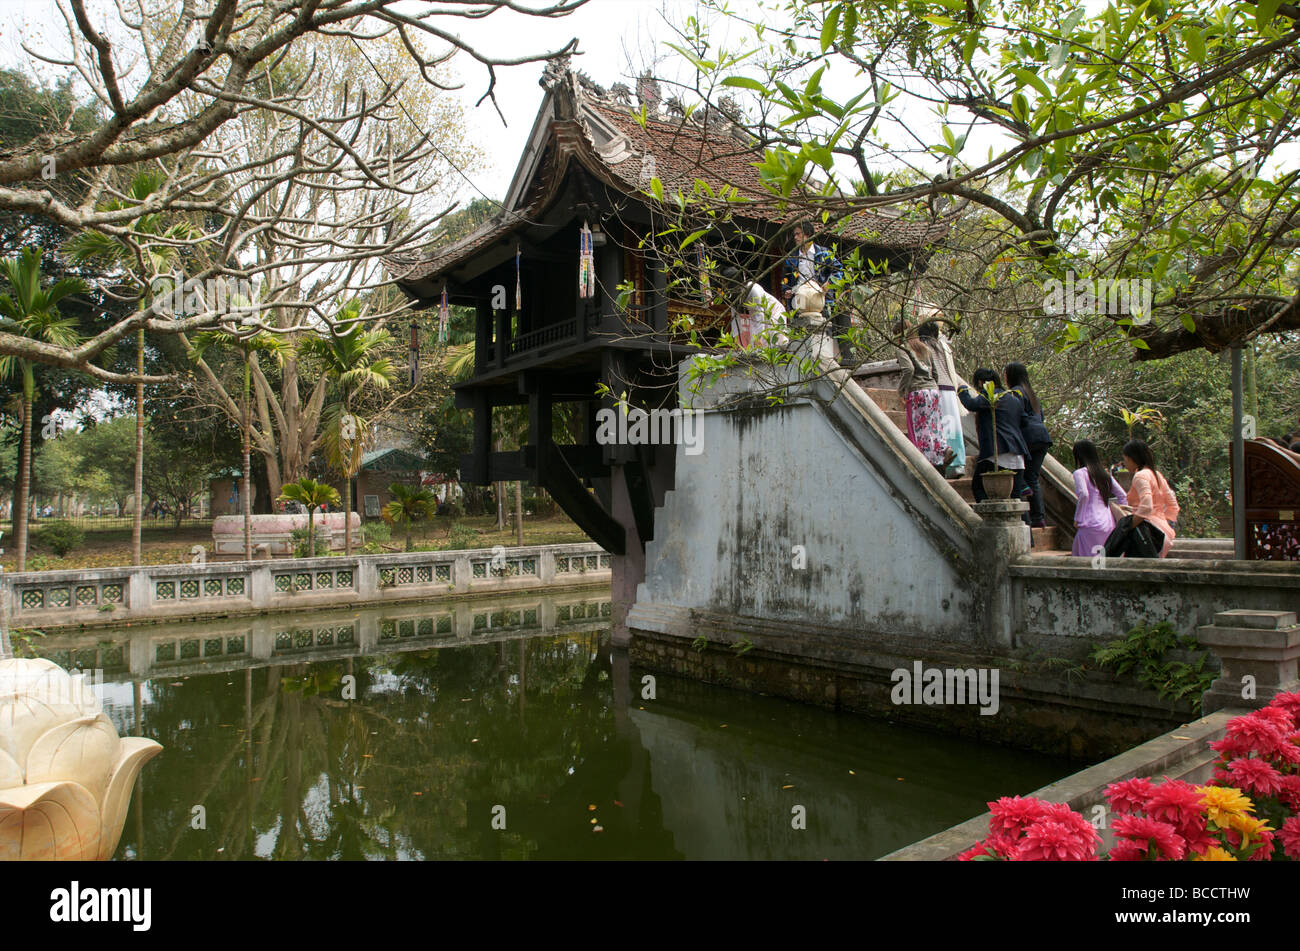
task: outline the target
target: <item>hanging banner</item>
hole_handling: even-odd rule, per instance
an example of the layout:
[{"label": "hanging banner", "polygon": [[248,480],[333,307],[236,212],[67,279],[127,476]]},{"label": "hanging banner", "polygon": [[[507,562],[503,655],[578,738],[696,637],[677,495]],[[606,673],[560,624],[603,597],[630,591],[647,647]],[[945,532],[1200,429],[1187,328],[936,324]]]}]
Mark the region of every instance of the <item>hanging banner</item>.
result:
[{"label": "hanging banner", "polygon": [[517,244],[516,253],[516,282],[515,305],[516,314],[520,312],[522,303],[521,274],[521,244]]},{"label": "hanging banner", "polygon": [[444,344],[448,341],[450,315],[448,297],[446,284],[442,291],[439,313],[438,343]]},{"label": "hanging banner", "polygon": [[579,294],[580,298],[591,298],[595,296],[596,285],[593,237],[588,221],[584,221],[580,234]]}]

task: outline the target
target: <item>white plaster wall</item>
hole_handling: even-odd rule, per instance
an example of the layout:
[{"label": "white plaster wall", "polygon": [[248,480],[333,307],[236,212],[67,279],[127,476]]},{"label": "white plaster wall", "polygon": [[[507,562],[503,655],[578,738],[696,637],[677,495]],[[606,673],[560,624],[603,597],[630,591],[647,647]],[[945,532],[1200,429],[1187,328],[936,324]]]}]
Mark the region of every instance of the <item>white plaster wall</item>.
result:
[{"label": "white plaster wall", "polygon": [[[886,471],[897,470],[897,457],[869,427],[833,426],[826,408],[805,401],[778,408],[704,413],[701,421],[702,453],[690,456],[678,445],[675,486],[656,515],[655,540],[646,547],[646,580],[638,589],[638,605],[658,603],[763,618],[843,625],[852,630],[969,639],[976,624],[970,588],[941,533],[923,530],[914,505],[934,514],[914,476],[900,489],[892,489],[868,458],[869,454]],[[792,549],[804,545],[808,564],[804,570],[792,568]]]}]

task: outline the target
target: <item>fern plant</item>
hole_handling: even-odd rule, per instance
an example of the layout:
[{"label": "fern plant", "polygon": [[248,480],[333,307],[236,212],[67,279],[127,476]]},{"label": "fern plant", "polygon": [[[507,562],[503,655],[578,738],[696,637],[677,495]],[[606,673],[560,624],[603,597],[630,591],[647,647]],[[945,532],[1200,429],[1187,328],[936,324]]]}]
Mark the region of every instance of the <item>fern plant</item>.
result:
[{"label": "fern plant", "polygon": [[[1167,621],[1151,626],[1140,624],[1132,628],[1125,637],[1098,647],[1092,652],[1092,657],[1101,667],[1114,669],[1118,676],[1130,674],[1142,685],[1155,690],[1161,698],[1175,702],[1190,700],[1196,709],[1200,709],[1200,697],[1210,686],[1217,673],[1207,668],[1208,657],[1195,637],[1179,635]],[[1195,662],[1189,663],[1167,658],[1168,653],[1176,649],[1202,651]]]}]

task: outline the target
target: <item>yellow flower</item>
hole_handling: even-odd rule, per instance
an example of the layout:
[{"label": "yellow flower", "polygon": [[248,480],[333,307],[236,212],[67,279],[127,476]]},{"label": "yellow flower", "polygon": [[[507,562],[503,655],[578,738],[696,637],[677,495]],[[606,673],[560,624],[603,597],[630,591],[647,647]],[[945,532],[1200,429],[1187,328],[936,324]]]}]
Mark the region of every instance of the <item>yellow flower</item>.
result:
[{"label": "yellow flower", "polygon": [[1194,856],[1193,861],[1237,861],[1236,858],[1220,846],[1211,846],[1202,854]]},{"label": "yellow flower", "polygon": [[1195,791],[1203,796],[1201,802],[1207,813],[1207,818],[1221,828],[1230,827],[1229,817],[1236,815],[1243,815],[1253,810],[1253,803],[1238,790],[1230,787],[1200,786]]},{"label": "yellow flower", "polygon": [[1243,838],[1242,846],[1247,845],[1253,839],[1261,838],[1260,833],[1264,831],[1273,831],[1266,821],[1258,818],[1234,813],[1226,816],[1227,828],[1231,828],[1242,834]]}]

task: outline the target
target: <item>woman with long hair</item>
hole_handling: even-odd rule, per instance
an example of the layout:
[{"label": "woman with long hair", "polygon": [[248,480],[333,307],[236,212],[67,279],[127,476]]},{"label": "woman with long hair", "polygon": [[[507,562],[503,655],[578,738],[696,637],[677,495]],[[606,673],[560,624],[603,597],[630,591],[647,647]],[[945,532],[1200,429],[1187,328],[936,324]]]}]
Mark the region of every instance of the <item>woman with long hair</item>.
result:
[{"label": "woman with long hair", "polygon": [[1128,505],[1132,506],[1135,526],[1145,521],[1161,531],[1166,537],[1159,557],[1167,557],[1175,535],[1172,525],[1177,519],[1180,510],[1175,496],[1166,479],[1156,468],[1154,457],[1149,447],[1143,440],[1133,439],[1122,448],[1123,461],[1133,477],[1127,496]]},{"label": "woman with long hair", "polygon": [[1116,524],[1109,506],[1111,501],[1118,501],[1125,498],[1124,490],[1102,464],[1094,443],[1087,439],[1077,441],[1072,448],[1076,467],[1072,474],[1077,502],[1074,520],[1076,529],[1072,552],[1076,556],[1089,557],[1104,549],[1105,543]]},{"label": "woman with long hair", "polygon": [[1026,366],[1018,362],[1007,363],[1004,371],[1008,388],[1018,393],[1026,407],[1026,412],[1023,418],[1023,435],[1030,452],[1025,461],[1024,480],[1033,494],[1028,498],[1030,523],[1032,527],[1046,527],[1044,504],[1039,477],[1044,460],[1053,443],[1044,422],[1042,406],[1030,382]]},{"label": "woman with long hair", "polygon": [[949,449],[945,440],[943,417],[940,406],[940,394],[931,351],[918,336],[914,328],[907,334],[902,346],[896,347],[897,357],[902,373],[897,390],[904,401],[908,439],[942,475]]},{"label": "woman with long hair", "polygon": [[956,391],[956,374],[951,345],[943,333],[938,320],[942,315],[938,309],[927,304],[919,312],[928,318],[917,327],[917,335],[930,352],[932,365],[936,373],[939,391],[945,441],[952,455],[948,463],[948,472],[956,478],[965,474],[966,459],[965,438],[961,422],[962,410]]}]

